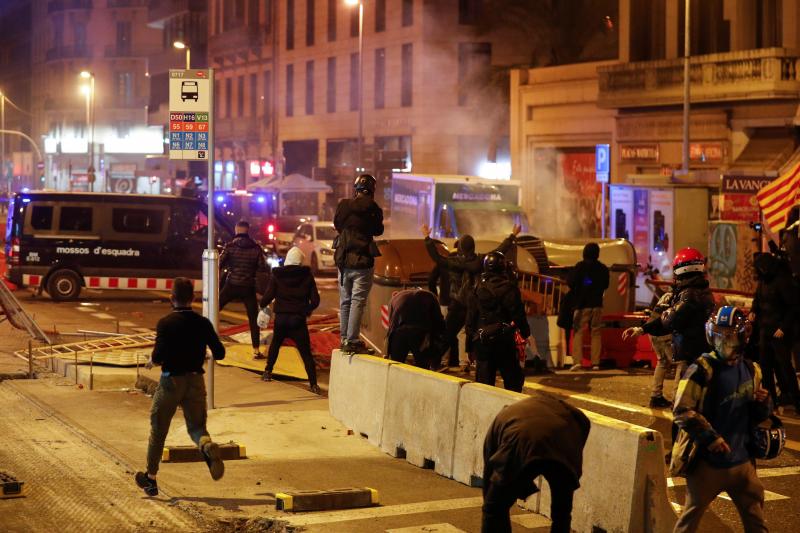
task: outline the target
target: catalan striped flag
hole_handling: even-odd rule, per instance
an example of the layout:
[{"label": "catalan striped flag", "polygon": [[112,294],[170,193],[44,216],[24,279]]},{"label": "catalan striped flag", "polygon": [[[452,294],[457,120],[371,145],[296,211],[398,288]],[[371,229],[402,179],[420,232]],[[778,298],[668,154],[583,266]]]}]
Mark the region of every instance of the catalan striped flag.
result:
[{"label": "catalan striped flag", "polygon": [[789,210],[800,200],[800,162],[788,172],[761,188],[756,196],[766,222],[772,232],[776,233],[785,227]]}]

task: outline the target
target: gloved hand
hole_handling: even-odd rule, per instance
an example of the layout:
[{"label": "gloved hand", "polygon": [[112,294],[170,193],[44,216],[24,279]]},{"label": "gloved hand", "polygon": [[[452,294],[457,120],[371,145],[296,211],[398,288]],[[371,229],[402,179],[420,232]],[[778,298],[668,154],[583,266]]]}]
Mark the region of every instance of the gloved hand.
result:
[{"label": "gloved hand", "polygon": [[643,328],[639,327],[630,327],[623,331],[622,336],[622,341],[626,340],[630,338],[638,337],[644,333]]}]

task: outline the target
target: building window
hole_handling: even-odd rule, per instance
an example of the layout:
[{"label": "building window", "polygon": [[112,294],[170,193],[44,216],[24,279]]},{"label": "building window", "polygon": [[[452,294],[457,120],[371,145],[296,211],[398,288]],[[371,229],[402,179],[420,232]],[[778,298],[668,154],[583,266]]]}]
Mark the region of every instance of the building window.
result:
[{"label": "building window", "polygon": [[466,25],[473,25],[477,23],[479,16],[481,0],[459,0],[459,24]]},{"label": "building window", "polygon": [[294,69],[292,64],[286,66],[286,116],[291,118],[294,114]]},{"label": "building window", "polygon": [[245,15],[244,11],[245,7],[244,0],[224,0],[223,2],[223,27],[224,31],[231,31],[244,25]]},{"label": "building window", "polygon": [[359,73],[358,69],[359,65],[359,60],[357,52],[350,55],[350,101],[349,110],[354,111],[359,109]]},{"label": "building window", "polygon": [[314,61],[312,60],[306,62],[306,80],[305,109],[306,115],[313,115],[314,111]]},{"label": "building window", "polygon": [[351,7],[350,10],[350,37],[358,37],[359,29],[359,7]]},{"label": "building window", "polygon": [[238,77],[237,84],[237,117],[244,117],[244,76],[242,75]]},{"label": "building window", "polygon": [[328,14],[327,25],[328,41],[331,42],[336,40],[337,36],[337,2],[340,0],[328,0]]},{"label": "building window", "polygon": [[86,49],[86,22],[75,22],[73,25],[74,40],[74,44],[76,52],[81,54],[85,53]]},{"label": "building window", "polygon": [[131,21],[118,21],[116,25],[116,50],[118,54],[129,54],[131,50],[132,32]]},{"label": "building window", "polygon": [[633,0],[630,5],[631,19],[638,22],[630,26],[630,61],[642,61],[662,59],[666,58],[666,28],[665,24],[666,10],[666,0]]},{"label": "building window", "polygon": [[414,0],[402,0],[402,26],[404,27],[413,26],[413,16]]},{"label": "building window", "polygon": [[377,33],[382,32],[386,30],[386,0],[375,0],[375,32]]},{"label": "building window", "polygon": [[306,46],[313,46],[315,39],[315,0],[306,0]]},{"label": "building window", "polygon": [[327,78],[326,101],[326,108],[328,113],[336,113],[336,64],[337,62],[335,57],[329,57],[327,61]]},{"label": "building window", "polygon": [[401,106],[406,107],[410,107],[412,103],[413,73],[413,53],[412,44],[409,43],[402,46],[401,59]]},{"label": "building window", "polygon": [[480,78],[487,74],[491,66],[491,43],[459,43],[458,52],[458,82],[459,84],[458,105],[463,106],[468,104],[468,96],[472,89],[481,82]]},{"label": "building window", "polygon": [[385,106],[385,84],[386,80],[385,61],[385,48],[380,48],[375,50],[375,66],[374,95],[374,105],[376,109],[383,109]]},{"label": "building window", "polygon": [[250,92],[250,112],[249,114],[251,118],[255,118],[257,115],[257,74],[250,74],[249,90]]},{"label": "building window", "polygon": [[232,94],[233,90],[232,87],[232,78],[228,77],[225,81],[225,116],[228,118],[232,118]]},{"label": "building window", "polygon": [[294,0],[287,0],[286,21],[286,50],[294,50],[294,31],[295,21]]},{"label": "building window", "polygon": [[264,29],[266,33],[270,33],[272,30],[273,15],[272,11],[273,7],[273,0],[264,0],[264,18],[265,20],[264,25]]},{"label": "building window", "polygon": [[126,106],[131,105],[133,93],[133,74],[130,72],[116,72],[116,99],[118,104],[122,106]]},{"label": "building window", "polygon": [[268,71],[264,73],[263,107],[264,113],[264,120],[265,124],[270,124],[273,119],[273,83],[271,71]]},{"label": "building window", "polygon": [[223,0],[216,0],[216,32],[217,34],[222,33],[223,29]]},{"label": "building window", "polygon": [[755,48],[780,47],[782,42],[782,2],[779,0],[758,0],[755,7],[756,11],[756,25]]}]

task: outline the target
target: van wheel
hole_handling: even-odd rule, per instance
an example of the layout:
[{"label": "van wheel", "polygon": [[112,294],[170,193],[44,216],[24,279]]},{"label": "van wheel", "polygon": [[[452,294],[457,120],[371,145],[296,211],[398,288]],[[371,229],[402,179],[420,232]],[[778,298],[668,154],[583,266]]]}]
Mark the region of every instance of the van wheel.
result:
[{"label": "van wheel", "polygon": [[58,270],[50,275],[47,284],[47,290],[51,298],[56,301],[65,301],[77,299],[81,291],[81,280],[78,274],[71,270]]}]

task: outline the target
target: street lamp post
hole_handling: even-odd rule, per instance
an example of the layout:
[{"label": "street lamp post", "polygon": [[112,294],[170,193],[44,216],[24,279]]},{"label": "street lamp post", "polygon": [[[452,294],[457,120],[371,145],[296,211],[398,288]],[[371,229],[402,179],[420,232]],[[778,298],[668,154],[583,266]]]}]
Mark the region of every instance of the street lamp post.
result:
[{"label": "street lamp post", "polygon": [[682,173],[687,177],[689,172],[690,156],[689,140],[690,134],[689,128],[690,112],[690,17],[690,0],[685,0],[684,27],[684,68],[683,91],[683,119],[682,152]]},{"label": "street lamp post", "polygon": [[88,89],[86,90],[87,102],[87,128],[89,128],[89,142],[88,149],[89,155],[87,171],[87,179],[89,183],[89,190],[91,193],[94,189],[95,170],[94,163],[94,145],[95,123],[95,77],[93,73],[88,71],[82,71],[79,76],[83,79],[89,79]]},{"label": "street lamp post", "polygon": [[[5,152],[5,133],[0,133],[0,177],[6,179]],[[5,94],[0,90],[0,130],[5,130]],[[9,182],[8,190],[9,194],[11,188]]]},{"label": "street lamp post", "polygon": [[181,41],[173,41],[173,47],[180,50],[185,50],[185,70],[191,70],[190,61],[190,48],[185,42]]},{"label": "street lamp post", "polygon": [[364,0],[344,0],[347,5],[353,7],[358,6],[358,68],[359,72],[358,81],[358,140],[357,144],[358,152],[358,166],[359,172],[363,172],[363,78],[363,30],[364,8]]}]

